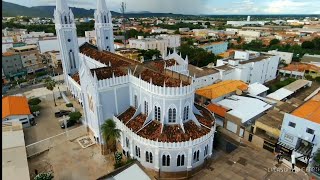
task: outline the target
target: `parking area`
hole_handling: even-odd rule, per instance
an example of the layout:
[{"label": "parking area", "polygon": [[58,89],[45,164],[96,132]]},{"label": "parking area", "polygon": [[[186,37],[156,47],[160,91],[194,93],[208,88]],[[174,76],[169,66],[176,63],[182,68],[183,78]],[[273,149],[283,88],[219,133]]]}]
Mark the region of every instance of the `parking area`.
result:
[{"label": "parking area", "polygon": [[[39,104],[41,107],[40,114],[39,116],[35,118],[36,125],[26,128],[24,128],[25,139],[26,145],[28,145],[39,141],[56,135],[64,132],[66,131],[59,126],[63,122],[58,121],[62,119],[63,118],[56,118],[54,114],[54,112],[58,111],[59,110],[68,110],[70,109],[66,107],[66,104],[63,99],[56,99],[56,102],[57,106],[54,105],[54,100],[45,99]],[[72,101],[76,108],[76,110],[80,110],[81,113],[84,114],[80,105],[73,101]],[[81,124],[77,124],[73,126],[68,128],[68,130],[78,127]]]},{"label": "parking area", "polygon": [[217,159],[213,160],[209,166],[201,171],[195,176],[190,179],[196,180],[201,179],[206,180],[217,179],[215,180],[237,179],[237,180],[252,179],[275,180],[279,179],[294,180],[308,180],[309,178],[305,172],[301,171],[295,173],[291,171],[290,167],[283,163],[278,165],[276,160],[274,154],[262,149],[258,150],[247,147],[243,147],[241,146],[229,154],[221,153],[223,154],[218,155]]},{"label": "parking area", "polygon": [[33,179],[35,175],[35,169],[39,173],[53,171],[54,179],[65,180],[75,180],[84,179],[93,180],[98,178],[113,171],[113,167],[114,161],[113,155],[106,155],[108,156],[101,155],[100,148],[96,145],[91,146],[83,149],[75,139],[74,141],[67,141],[51,148],[50,150],[28,159],[28,163],[30,175],[30,178]]}]

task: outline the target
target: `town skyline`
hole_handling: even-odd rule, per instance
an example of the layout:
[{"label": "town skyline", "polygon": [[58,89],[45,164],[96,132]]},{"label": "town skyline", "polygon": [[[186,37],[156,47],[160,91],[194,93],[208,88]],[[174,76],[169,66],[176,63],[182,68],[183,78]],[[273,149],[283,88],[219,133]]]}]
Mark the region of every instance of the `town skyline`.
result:
[{"label": "town skyline", "polygon": [[[229,0],[222,2],[203,0],[177,0],[173,1],[169,0],[152,0],[152,4],[149,0],[142,0],[128,1],[124,1],[127,5],[127,12],[132,13],[146,12],[159,13],[174,13],[194,15],[261,15],[284,14],[282,15],[291,14],[320,14],[320,4],[315,0],[301,1],[303,0],[274,0],[267,2],[256,0]],[[4,1],[28,7],[39,6],[55,6],[55,0],[41,0],[37,1],[33,0],[8,0]],[[68,0],[68,6],[87,9],[95,9],[96,5],[96,1],[72,0]],[[107,8],[113,11],[119,12],[121,0],[106,0]]]}]

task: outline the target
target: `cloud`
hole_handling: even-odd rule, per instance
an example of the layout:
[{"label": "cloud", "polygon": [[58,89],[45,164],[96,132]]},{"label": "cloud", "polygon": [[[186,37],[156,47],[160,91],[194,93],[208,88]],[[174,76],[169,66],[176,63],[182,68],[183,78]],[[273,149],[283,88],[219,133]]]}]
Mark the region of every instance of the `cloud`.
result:
[{"label": "cloud", "polygon": [[265,13],[276,14],[300,14],[307,13],[307,14],[316,12],[316,9],[320,9],[320,4],[318,0],[311,0],[307,1],[299,0],[300,1],[294,0],[274,0],[267,3],[264,11]]}]

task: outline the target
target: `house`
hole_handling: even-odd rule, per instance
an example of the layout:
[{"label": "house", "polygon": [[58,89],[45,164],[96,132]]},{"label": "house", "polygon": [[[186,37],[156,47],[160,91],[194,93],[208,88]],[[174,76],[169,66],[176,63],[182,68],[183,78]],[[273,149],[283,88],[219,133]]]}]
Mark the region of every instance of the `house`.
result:
[{"label": "house", "polygon": [[206,50],[206,51],[211,52],[216,55],[220,54],[221,53],[225,53],[223,52],[227,51],[228,46],[228,42],[223,42],[224,41],[220,42],[216,42],[200,45],[199,47]]},{"label": "house", "polygon": [[302,105],[291,113],[286,113],[284,117],[281,130],[281,134],[279,139],[277,149],[285,153],[286,155],[291,156],[293,153],[298,160],[307,164],[309,163],[310,158],[314,156],[315,152],[319,149],[320,145],[320,93],[318,93],[309,100]]},{"label": "house", "polygon": [[279,74],[286,76],[286,75],[292,77],[299,78],[297,77],[302,78],[307,75],[308,75],[314,78],[320,76],[320,66],[314,65],[316,64],[299,63],[296,63],[292,64],[287,65],[289,66],[283,67],[283,68],[279,70]]},{"label": "house", "polygon": [[2,124],[2,174],[3,172],[2,177],[4,179],[13,179],[26,180],[30,180],[29,174],[29,170],[27,156],[25,145],[24,134],[21,123],[19,122],[7,122]]},{"label": "house", "polygon": [[31,114],[28,103],[27,98],[23,96],[7,96],[2,98],[2,123],[13,122],[21,122],[23,126],[24,127],[28,127],[34,124],[34,116]]},{"label": "house", "polygon": [[269,88],[260,83],[252,83],[254,84],[249,84],[248,88],[248,92],[250,95],[259,96],[265,97],[267,94],[267,90],[268,92]]}]

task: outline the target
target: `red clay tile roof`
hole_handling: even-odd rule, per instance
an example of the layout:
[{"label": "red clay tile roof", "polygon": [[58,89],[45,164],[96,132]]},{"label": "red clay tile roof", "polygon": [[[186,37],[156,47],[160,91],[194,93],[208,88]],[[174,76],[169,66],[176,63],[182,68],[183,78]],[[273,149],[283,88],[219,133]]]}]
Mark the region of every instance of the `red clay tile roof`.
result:
[{"label": "red clay tile roof", "polygon": [[157,140],[161,133],[161,123],[155,120],[153,121],[137,133],[140,136],[144,138],[149,139],[155,141]]},{"label": "red clay tile roof", "polygon": [[126,125],[128,127],[131,129],[132,129],[132,131],[136,132],[141,129],[147,117],[147,116],[141,113],[138,115],[133,119],[129,121]]},{"label": "red clay tile roof", "polygon": [[318,67],[314,65],[310,64],[298,63],[293,63],[295,64],[290,64],[287,66],[283,68],[282,69],[282,70],[293,71],[304,72],[306,70],[320,72],[320,67]]},{"label": "red clay tile roof", "polygon": [[[142,78],[145,82],[146,81],[150,82],[150,79],[152,79],[152,83],[155,85],[159,86],[163,86],[165,81],[166,88],[167,87],[179,87],[181,83],[181,80],[173,78],[157,72],[147,69],[141,73],[141,80]],[[189,82],[182,81],[182,86],[186,86],[190,84]]]},{"label": "red clay tile roof", "polygon": [[113,77],[113,73],[115,77],[118,77],[127,75],[127,72],[125,72],[121,69],[116,67],[101,67],[103,68],[99,68],[93,69],[91,71],[92,75],[94,75],[94,71],[96,73],[98,80],[107,79]]},{"label": "red clay tile roof", "polygon": [[129,108],[124,112],[118,116],[118,119],[122,121],[123,121],[124,124],[126,124],[132,117],[136,111],[136,109],[132,107]]},{"label": "red clay tile roof", "polygon": [[78,71],[77,73],[76,73],[70,77],[75,81],[80,85],[82,85],[80,83],[80,79]]}]

